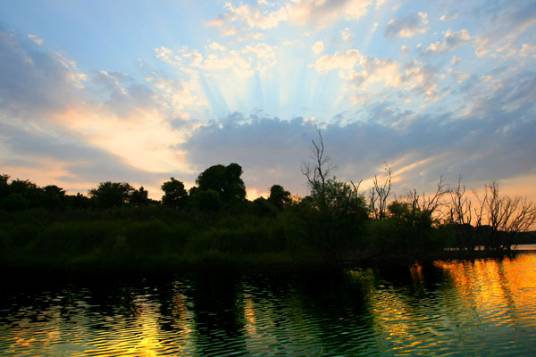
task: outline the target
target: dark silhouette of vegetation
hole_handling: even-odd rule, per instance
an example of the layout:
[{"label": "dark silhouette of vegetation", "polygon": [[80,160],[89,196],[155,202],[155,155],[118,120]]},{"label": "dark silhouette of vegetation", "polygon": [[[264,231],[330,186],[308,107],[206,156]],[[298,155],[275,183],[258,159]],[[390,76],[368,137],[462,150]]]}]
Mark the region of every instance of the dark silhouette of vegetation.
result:
[{"label": "dark silhouette of vegetation", "polygon": [[272,185],[268,198],[260,197],[252,201],[247,200],[241,165],[235,164],[212,166],[200,173],[194,186],[187,191],[183,182],[172,177],[161,185],[163,195],[160,201],[149,199],[149,192],[142,187],[136,189],[126,182],[103,182],[86,194],[70,194],[56,185],[40,187],[29,181],[0,175],[0,256],[2,264],[24,266],[100,266],[203,265],[215,263],[230,264],[304,264],[335,263],[372,258],[456,256],[458,252],[508,252],[516,242],[533,242],[535,236],[528,233],[536,224],[536,205],[524,199],[506,196],[500,193],[498,183],[492,182],[479,193],[469,194],[460,180],[451,189],[440,180],[434,192],[425,194],[414,190],[405,195],[394,196],[392,173],[388,167],[382,176],[374,176],[368,189],[360,191],[361,182],[343,181],[332,175],[333,168],[321,132],[312,143],[312,159],[303,165],[302,170],[310,190],[309,196],[295,197],[281,185]]},{"label": "dark silhouette of vegetation", "polygon": [[130,203],[130,199],[135,189],[127,183],[104,182],[99,185],[98,188],[90,190],[89,194],[91,198],[97,207],[104,208],[120,207],[126,205]]},{"label": "dark silhouette of vegetation", "polygon": [[269,197],[267,201],[279,210],[282,210],[289,206],[292,202],[291,196],[290,192],[285,190],[281,185],[273,185],[270,189],[270,193]]},{"label": "dark silhouette of vegetation", "polygon": [[162,204],[167,207],[178,209],[183,208],[186,206],[188,195],[183,183],[171,177],[169,181],[164,182],[161,187],[162,191],[164,192],[164,196],[162,198]]},{"label": "dark silhouette of vegetation", "polygon": [[212,166],[201,173],[197,179],[198,188],[196,192],[213,191],[218,195],[222,203],[227,204],[234,204],[243,202],[246,196],[246,192],[244,183],[241,178],[242,172],[242,167],[236,163],[232,163],[227,166],[219,165]]}]

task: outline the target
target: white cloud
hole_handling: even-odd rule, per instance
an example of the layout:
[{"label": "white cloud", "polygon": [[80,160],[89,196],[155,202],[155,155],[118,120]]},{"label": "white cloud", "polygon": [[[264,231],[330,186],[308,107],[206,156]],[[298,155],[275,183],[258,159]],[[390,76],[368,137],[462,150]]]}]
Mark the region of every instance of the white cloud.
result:
[{"label": "white cloud", "polygon": [[409,38],[426,32],[429,23],[428,18],[428,14],[425,12],[417,12],[419,13],[412,14],[396,19],[391,19],[388,23],[385,32],[385,36],[392,37],[396,36],[404,38]]},{"label": "white cloud", "polygon": [[[370,57],[364,55],[356,49],[351,49],[343,52],[339,52],[319,57],[311,67],[321,73],[332,71],[337,71],[340,77],[347,81],[347,91],[353,93],[355,104],[361,103],[368,98],[373,98],[377,95],[384,96],[391,95],[384,89],[392,89],[395,96],[402,97],[406,96],[410,98],[416,94],[423,97],[427,101],[437,101],[439,89],[437,74],[421,62],[413,61],[405,65],[393,60]],[[404,94],[411,91],[412,95]]]},{"label": "white cloud", "polygon": [[212,42],[207,46],[205,54],[196,49],[182,48],[175,51],[166,47],[155,48],[155,53],[156,57],[165,62],[174,66],[177,70],[190,75],[195,71],[203,71],[208,75],[217,72],[231,72],[239,76],[250,77],[257,71],[264,73],[264,72],[276,64],[277,58],[276,52],[272,46],[262,43],[254,44],[232,49],[224,46],[218,43]]},{"label": "white cloud", "polygon": [[[266,10],[262,8],[247,4],[241,4],[236,6],[229,2],[225,4],[225,14],[208,22],[209,26],[219,27],[224,35],[235,35],[239,33],[236,26],[244,26],[249,29],[268,30],[276,27],[283,23],[302,26],[307,25],[312,25],[318,27],[323,27],[340,20],[355,20],[360,18],[367,13],[372,4],[372,0],[294,0],[281,4],[278,8]],[[259,4],[264,7],[265,4]]]},{"label": "white cloud", "polygon": [[347,27],[343,29],[340,34],[342,40],[345,41],[350,41],[352,39],[352,35],[351,30]]},{"label": "white cloud", "polygon": [[28,38],[34,43],[39,46],[42,46],[44,42],[44,40],[40,37],[38,35],[32,34],[28,34]]},{"label": "white cloud", "polygon": [[471,41],[471,37],[469,33],[466,29],[462,29],[459,31],[454,31],[448,30],[445,32],[442,40],[431,43],[426,47],[425,52],[435,54],[447,52],[460,46]]},{"label": "white cloud", "polygon": [[342,78],[351,79],[355,74],[355,67],[364,64],[367,59],[358,49],[351,49],[343,52],[337,52],[332,55],[325,55],[317,59],[312,66],[317,72],[326,72],[334,70],[338,70]]},{"label": "white cloud", "polygon": [[313,53],[317,55],[323,52],[324,48],[324,43],[321,41],[317,41],[313,44],[312,49]]},{"label": "white cloud", "polygon": [[536,57],[536,45],[525,43],[521,46],[519,53],[522,57]]},{"label": "white cloud", "polygon": [[459,14],[457,13],[453,13],[451,14],[442,14],[444,15],[440,16],[440,20],[444,22],[449,21],[456,20],[458,18]]}]

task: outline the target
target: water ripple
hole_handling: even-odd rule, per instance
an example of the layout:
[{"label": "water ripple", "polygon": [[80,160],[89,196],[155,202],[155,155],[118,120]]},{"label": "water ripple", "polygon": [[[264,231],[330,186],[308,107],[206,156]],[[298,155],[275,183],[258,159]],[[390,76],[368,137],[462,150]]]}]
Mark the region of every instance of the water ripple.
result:
[{"label": "water ripple", "polygon": [[10,293],[2,295],[0,302],[0,353],[11,355],[71,355],[98,356],[121,355],[129,356],[154,355],[196,356],[203,355],[233,356],[252,355],[262,356],[281,355],[305,356],[318,355],[376,355],[380,354],[445,355],[473,354],[528,355],[536,353],[536,254],[526,254],[513,259],[452,262],[439,261],[425,266],[414,266],[403,269],[352,270],[339,274],[318,274],[280,277],[256,275],[251,276],[195,275],[155,281],[147,280],[121,283],[109,282],[103,285],[99,282],[28,288],[28,283],[9,287]]}]

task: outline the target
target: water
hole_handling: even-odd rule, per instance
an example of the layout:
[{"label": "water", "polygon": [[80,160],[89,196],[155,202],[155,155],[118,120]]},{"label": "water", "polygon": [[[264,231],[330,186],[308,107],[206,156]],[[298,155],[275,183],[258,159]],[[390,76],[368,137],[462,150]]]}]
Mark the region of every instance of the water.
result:
[{"label": "water", "polygon": [[325,355],[392,355],[405,354],[536,355],[536,254],[524,254],[513,259],[448,262],[438,261],[432,264],[390,269],[354,269],[339,273],[318,274],[245,275],[202,274],[143,279],[65,281],[54,279],[55,283],[41,279],[6,283],[0,302],[0,355],[128,355],[143,356],[166,355],[192,356],[207,355],[283,355],[302,356]]}]

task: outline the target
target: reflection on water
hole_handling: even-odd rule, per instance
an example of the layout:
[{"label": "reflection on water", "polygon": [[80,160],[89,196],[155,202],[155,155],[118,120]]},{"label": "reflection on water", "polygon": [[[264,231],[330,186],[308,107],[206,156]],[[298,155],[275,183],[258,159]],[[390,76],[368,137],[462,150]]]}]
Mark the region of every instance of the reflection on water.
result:
[{"label": "reflection on water", "polygon": [[452,262],[440,261],[426,265],[416,264],[408,268],[356,269],[340,273],[274,276],[203,274],[156,280],[46,284],[42,289],[34,283],[9,285],[0,299],[0,353],[19,355],[190,355],[293,355],[432,354],[464,353],[469,354],[536,354],[536,254],[525,254],[512,259]]}]

